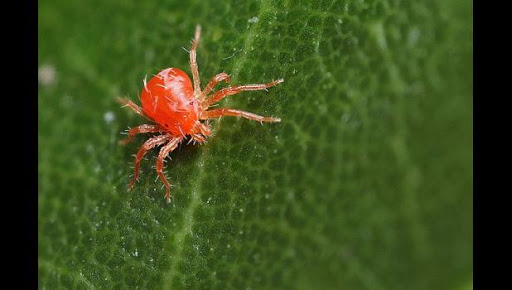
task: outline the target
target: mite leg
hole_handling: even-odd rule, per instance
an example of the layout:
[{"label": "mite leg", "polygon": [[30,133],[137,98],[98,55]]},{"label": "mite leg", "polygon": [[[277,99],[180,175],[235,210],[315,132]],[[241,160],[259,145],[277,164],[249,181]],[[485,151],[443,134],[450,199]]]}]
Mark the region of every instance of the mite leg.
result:
[{"label": "mite leg", "polygon": [[132,141],[132,140],[136,134],[144,133],[159,132],[161,128],[159,127],[161,126],[157,125],[144,124],[137,127],[133,128],[129,130],[128,137],[120,141],[121,144],[126,144]]},{"label": "mite leg", "polygon": [[223,72],[216,75],[216,76],[212,78],[205,88],[203,89],[202,94],[202,98],[205,98],[211,91],[219,82],[224,81],[227,83],[230,81],[230,76]]},{"label": "mite leg", "polygon": [[134,175],[128,187],[128,190],[131,190],[138,178],[139,170],[140,166],[140,162],[146,153],[154,147],[162,144],[168,141],[170,137],[169,135],[159,135],[149,139],[142,145],[138,151],[135,159],[134,170]]},{"label": "mite leg", "polygon": [[202,144],[206,142],[206,138],[203,136],[199,134],[195,134],[191,135],[191,138],[188,144],[192,141],[197,142],[200,144]]},{"label": "mite leg", "polygon": [[201,117],[201,119],[218,118],[218,117],[227,116],[240,116],[244,118],[261,122],[280,122],[281,120],[280,118],[268,117],[257,115],[252,113],[239,110],[226,108],[221,108],[223,109],[218,109],[207,111],[205,111]]},{"label": "mite leg", "polygon": [[196,59],[196,53],[200,37],[201,29],[201,28],[198,24],[196,27],[194,40],[193,40],[191,48],[189,53],[190,55],[190,65],[193,77],[194,88],[194,92],[197,93],[201,92],[200,85],[200,81],[197,62]]},{"label": "mite leg", "polygon": [[270,87],[274,86],[283,82],[285,80],[281,79],[265,84],[254,84],[238,86],[225,88],[218,91],[214,94],[211,98],[207,99],[207,105],[209,106],[223,99],[224,97],[236,94],[242,91],[248,91],[265,90]]},{"label": "mite leg", "polygon": [[164,184],[166,190],[165,197],[166,201],[170,204],[170,184],[166,178],[163,172],[163,166],[164,160],[167,156],[171,152],[177,147],[182,138],[172,138],[167,144],[162,147],[159,153],[156,164],[156,170],[161,180]]},{"label": "mite leg", "polygon": [[117,101],[124,107],[128,107],[134,111],[134,112],[143,117],[151,121],[153,121],[152,118],[151,118],[145,114],[142,108],[129,99],[125,98],[117,98]]}]

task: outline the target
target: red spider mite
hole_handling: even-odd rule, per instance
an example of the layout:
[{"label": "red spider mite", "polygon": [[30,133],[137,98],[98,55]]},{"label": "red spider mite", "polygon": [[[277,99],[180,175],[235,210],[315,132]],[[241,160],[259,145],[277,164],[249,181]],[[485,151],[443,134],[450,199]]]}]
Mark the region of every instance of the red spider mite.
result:
[{"label": "red spider mite", "polygon": [[190,63],[193,79],[193,87],[190,79],[185,72],[176,68],[170,68],[164,69],[147,82],[144,79],[144,87],[141,94],[141,107],[130,100],[125,98],[118,99],[121,104],[130,108],[137,113],[155,124],[144,124],[129,130],[127,139],[121,140],[121,144],[129,143],[137,133],[160,133],[146,140],[136,154],[134,168],[134,175],[128,187],[130,191],[138,179],[140,163],[146,153],[154,147],[162,145],[156,163],[156,171],[165,187],[165,200],[170,203],[170,185],[163,172],[164,159],[177,147],[180,142],[187,138],[192,142],[205,143],[207,137],[211,135],[211,129],[207,120],[224,116],[240,116],[244,118],[261,122],[281,122],[279,118],[261,116],[248,112],[227,108],[223,108],[208,110],[211,106],[226,97],[244,91],[265,90],[284,81],[280,79],[264,84],[251,84],[224,88],[209,95],[213,88],[221,81],[229,82],[230,78],[226,73],[220,73],[213,77],[205,88],[201,90],[199,77],[198,66],[196,60],[196,52],[200,37],[201,28],[198,24],[195,31],[195,36],[190,51]]}]

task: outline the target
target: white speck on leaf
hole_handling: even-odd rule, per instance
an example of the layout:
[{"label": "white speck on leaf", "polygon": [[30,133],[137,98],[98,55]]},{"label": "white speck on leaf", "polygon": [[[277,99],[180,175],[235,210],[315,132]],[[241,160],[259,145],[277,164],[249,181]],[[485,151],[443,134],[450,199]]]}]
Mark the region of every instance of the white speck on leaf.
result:
[{"label": "white speck on leaf", "polygon": [[248,21],[250,23],[257,23],[259,20],[259,18],[255,16],[255,17],[250,18]]},{"label": "white speck on leaf", "polygon": [[287,200],[294,200],[295,194],[293,191],[289,191],[286,195]]},{"label": "white speck on leaf", "polygon": [[108,124],[115,120],[115,114],[113,112],[109,111],[105,112],[104,116],[103,116],[106,123]]},{"label": "white speck on leaf", "polygon": [[57,79],[57,76],[55,66],[48,64],[42,64],[38,69],[38,80],[41,85],[45,87],[48,87],[56,83]]},{"label": "white speck on leaf", "polygon": [[415,45],[420,37],[421,36],[421,32],[417,27],[413,27],[410,31],[408,35],[408,46],[411,47],[415,46]]},{"label": "white speck on leaf", "polygon": [[92,154],[94,152],[94,148],[92,144],[88,144],[86,147],[86,149],[87,153]]},{"label": "white speck on leaf", "polygon": [[328,109],[326,105],[323,104],[318,106],[319,112],[319,113],[323,115],[324,114],[326,114]]}]

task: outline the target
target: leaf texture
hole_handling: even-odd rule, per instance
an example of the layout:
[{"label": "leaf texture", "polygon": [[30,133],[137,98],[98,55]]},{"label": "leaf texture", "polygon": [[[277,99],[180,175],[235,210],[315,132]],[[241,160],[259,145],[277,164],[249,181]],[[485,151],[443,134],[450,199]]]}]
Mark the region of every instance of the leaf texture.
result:
[{"label": "leaf texture", "polygon": [[[45,289],[381,289],[466,289],[472,280],[472,15],[470,1],[276,1],[46,1],[39,3],[39,215],[39,287]],[[229,116],[212,122],[214,135],[205,146],[182,145],[167,159],[165,172],[173,186],[173,201],[169,206],[163,201],[164,190],[153,168],[157,152],[151,152],[143,162],[141,178],[130,193],[126,189],[133,167],[133,155],[145,139],[143,135],[127,146],[119,146],[122,130],[147,122],[114,102],[117,96],[127,96],[137,102],[145,75],[149,77],[167,67],[178,67],[190,73],[187,53],[196,23],[204,27],[197,54],[202,85],[222,70],[231,76],[231,84],[260,83],[284,77],[284,83],[266,92],[247,92],[224,99],[220,105],[282,118],[282,123],[262,124]]]}]

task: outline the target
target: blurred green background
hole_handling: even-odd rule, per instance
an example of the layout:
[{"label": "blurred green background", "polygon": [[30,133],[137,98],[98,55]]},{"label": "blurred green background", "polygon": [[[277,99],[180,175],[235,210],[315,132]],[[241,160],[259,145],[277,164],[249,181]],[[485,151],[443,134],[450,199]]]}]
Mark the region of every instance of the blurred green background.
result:
[{"label": "blurred green background", "polygon": [[[39,286],[43,289],[127,289],[472,289],[472,3],[468,1],[366,1],[358,0],[336,1],[77,1],[39,0],[39,94],[38,98]],[[205,146],[181,146],[166,164],[166,174],[173,185],[173,202],[169,205],[163,201],[164,190],[153,168],[157,151],[149,153],[143,162],[141,180],[130,193],[126,189],[133,167],[133,155],[147,136],[140,136],[130,145],[118,146],[122,130],[147,122],[116,103],[115,98],[124,95],[138,102],[143,78],[171,66],[190,72],[187,53],[196,23],[204,27],[197,57],[203,86],[214,74],[224,71],[231,75],[233,84],[265,82],[282,77],[286,82],[266,92],[247,92],[225,99],[220,105],[283,118],[282,123],[265,124],[229,117],[212,122],[214,135]]]}]

